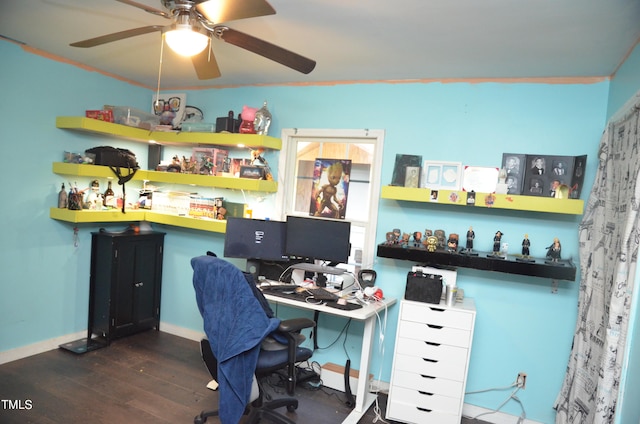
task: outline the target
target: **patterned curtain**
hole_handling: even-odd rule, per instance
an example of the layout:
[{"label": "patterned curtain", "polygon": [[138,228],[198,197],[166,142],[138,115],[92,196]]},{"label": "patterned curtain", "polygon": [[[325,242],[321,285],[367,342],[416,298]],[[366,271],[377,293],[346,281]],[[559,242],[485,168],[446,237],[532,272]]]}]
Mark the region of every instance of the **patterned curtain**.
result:
[{"label": "patterned curtain", "polygon": [[556,411],[556,424],[574,424],[613,423],[625,350],[629,316],[640,241],[639,211],[640,195],[640,103],[621,120],[609,124],[602,137],[599,152],[599,166],[593,188],[579,229],[581,273],[577,323],[566,375],[554,407]]}]

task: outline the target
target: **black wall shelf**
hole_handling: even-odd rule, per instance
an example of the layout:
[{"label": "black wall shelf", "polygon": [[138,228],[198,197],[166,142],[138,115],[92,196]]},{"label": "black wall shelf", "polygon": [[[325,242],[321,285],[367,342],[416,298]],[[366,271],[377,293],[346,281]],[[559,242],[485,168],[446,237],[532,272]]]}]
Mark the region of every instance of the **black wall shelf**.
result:
[{"label": "black wall shelf", "polygon": [[430,252],[421,247],[406,247],[395,245],[382,244],[377,245],[377,257],[405,260],[428,266],[447,266],[469,268],[481,270],[546,278],[557,280],[575,281],[576,275],[576,268],[571,260],[560,260],[557,264],[545,263],[545,258],[532,258],[534,262],[517,261],[515,256],[510,255],[503,259],[487,257],[491,252],[476,252],[477,256],[454,253],[439,250],[435,252]]}]

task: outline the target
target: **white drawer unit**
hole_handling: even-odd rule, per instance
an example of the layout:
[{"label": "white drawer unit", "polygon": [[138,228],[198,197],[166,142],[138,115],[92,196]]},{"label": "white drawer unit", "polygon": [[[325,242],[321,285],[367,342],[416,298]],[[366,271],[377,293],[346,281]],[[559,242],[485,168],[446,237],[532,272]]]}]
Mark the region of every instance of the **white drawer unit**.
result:
[{"label": "white drawer unit", "polygon": [[438,305],[404,300],[400,302],[400,312],[395,347],[386,418],[397,421],[416,424],[431,422],[442,424],[460,424],[476,313],[474,299],[466,299],[448,308],[443,302]]}]

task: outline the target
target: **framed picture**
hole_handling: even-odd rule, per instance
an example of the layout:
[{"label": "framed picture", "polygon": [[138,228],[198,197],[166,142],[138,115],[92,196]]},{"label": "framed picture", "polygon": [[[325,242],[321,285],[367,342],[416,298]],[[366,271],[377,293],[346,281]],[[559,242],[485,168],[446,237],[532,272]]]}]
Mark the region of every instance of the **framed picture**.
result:
[{"label": "framed picture", "polygon": [[396,154],[396,157],[391,184],[393,186],[405,186],[407,179],[407,169],[410,168],[417,167],[420,169],[422,162],[422,156],[416,155]]},{"label": "framed picture", "polygon": [[442,189],[447,190],[460,190],[462,183],[462,164],[459,162],[442,162],[425,160],[423,165],[422,172],[421,187],[436,190]]},{"label": "framed picture", "polygon": [[313,175],[312,190],[310,202],[309,215],[312,216],[339,219],[345,219],[351,170],[351,160],[332,159],[316,158],[314,166]]},{"label": "framed picture", "polygon": [[420,167],[407,166],[405,173],[405,181],[404,186],[407,187],[418,188],[420,181]]},{"label": "framed picture", "polygon": [[463,174],[463,190],[468,192],[473,191],[477,193],[494,193],[498,182],[499,168],[489,167],[465,166]]}]

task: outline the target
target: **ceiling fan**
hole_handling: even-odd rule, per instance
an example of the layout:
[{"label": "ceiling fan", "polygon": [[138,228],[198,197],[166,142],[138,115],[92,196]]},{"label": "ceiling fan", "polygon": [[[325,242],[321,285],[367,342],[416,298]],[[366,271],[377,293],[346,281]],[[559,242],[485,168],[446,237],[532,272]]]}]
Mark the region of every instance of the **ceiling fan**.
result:
[{"label": "ceiling fan", "polygon": [[[168,26],[153,25],[122,31],[72,43],[70,46],[88,48],[132,37],[155,32],[161,32],[170,47],[179,54],[191,57],[198,78],[202,80],[217,78],[221,75],[211,47],[212,37],[234,45],[262,56],[307,75],[314,69],[316,62],[300,55],[245,33],[232,29],[220,23],[242,19],[275,14],[273,7],[265,0],[160,0],[167,12],[130,0],[115,0],[173,21]],[[180,48],[188,50],[181,54]]]}]

